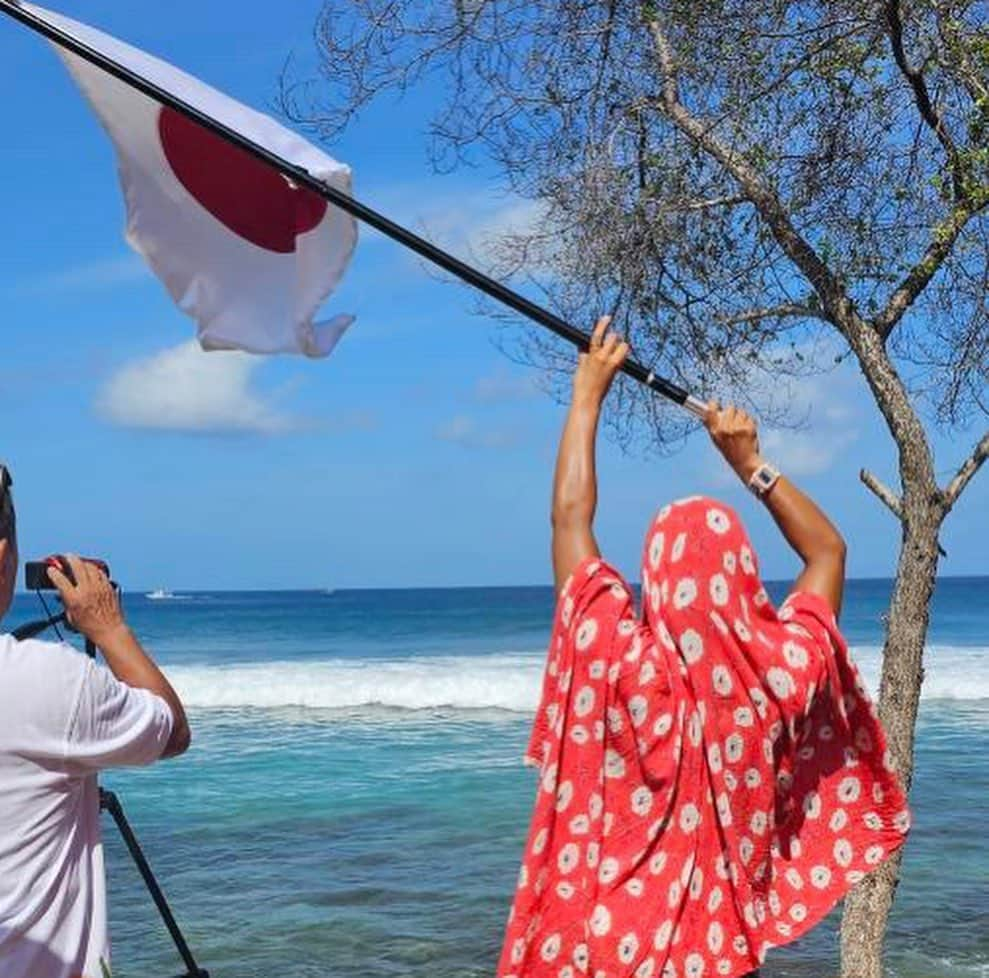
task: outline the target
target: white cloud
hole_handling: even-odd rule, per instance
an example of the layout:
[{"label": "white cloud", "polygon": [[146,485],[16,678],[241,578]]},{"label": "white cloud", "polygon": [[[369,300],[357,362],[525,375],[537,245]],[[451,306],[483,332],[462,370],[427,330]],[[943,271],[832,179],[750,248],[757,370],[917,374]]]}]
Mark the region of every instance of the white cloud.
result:
[{"label": "white cloud", "polygon": [[518,444],[520,438],[516,432],[505,429],[482,430],[474,419],[465,415],[458,415],[439,427],[436,433],[438,439],[471,448],[496,449],[508,449]]},{"label": "white cloud", "polygon": [[760,443],[764,457],[773,459],[785,472],[797,477],[818,475],[830,469],[836,458],[857,439],[858,431],[789,431],[772,429],[760,435]]},{"label": "white cloud", "polygon": [[98,398],[97,411],[113,424],[126,427],[193,432],[249,432],[270,434],[287,431],[297,426],[296,421],[275,410],[251,385],[252,376],[261,363],[260,358],[237,352],[204,353],[195,340],[124,366],[109,381]]},{"label": "white cloud", "polygon": [[798,477],[814,476],[827,471],[841,454],[847,450],[859,437],[854,406],[855,388],[854,379],[849,370],[839,369],[826,374],[793,382],[791,390],[782,396],[795,420],[805,419],[804,426],[794,429],[767,428],[759,433],[763,455],[772,459],[789,474]]},{"label": "white cloud", "polygon": [[[787,419],[792,419],[793,427],[759,426],[760,447],[763,456],[777,465],[787,475],[797,478],[817,476],[829,471],[858,440],[862,384],[858,375],[850,366],[846,365],[816,376],[778,380],[772,394],[773,407],[785,409]],[[727,485],[735,480],[716,452],[711,461],[711,476],[716,484]],[[759,385],[763,390],[770,385],[761,377]]]},{"label": "white cloud", "polygon": [[[545,214],[545,206],[542,202],[529,200],[494,189],[490,183],[452,185],[434,178],[430,180],[383,188],[378,192],[371,190],[367,198],[394,220],[415,230],[444,249],[471,259],[490,260],[493,256],[492,247],[500,236],[507,234],[522,234],[534,228]],[[367,242],[387,240],[384,235],[370,229],[361,229]],[[413,261],[422,262],[417,256]]]}]

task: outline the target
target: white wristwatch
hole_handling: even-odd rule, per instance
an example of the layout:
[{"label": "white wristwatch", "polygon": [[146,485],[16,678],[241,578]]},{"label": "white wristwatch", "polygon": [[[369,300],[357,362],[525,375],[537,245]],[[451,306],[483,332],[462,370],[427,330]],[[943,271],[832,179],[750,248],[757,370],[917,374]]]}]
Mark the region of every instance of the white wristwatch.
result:
[{"label": "white wristwatch", "polygon": [[757,497],[762,498],[773,488],[780,477],[781,473],[775,466],[767,462],[763,462],[752,475],[748,483],[748,487]]}]

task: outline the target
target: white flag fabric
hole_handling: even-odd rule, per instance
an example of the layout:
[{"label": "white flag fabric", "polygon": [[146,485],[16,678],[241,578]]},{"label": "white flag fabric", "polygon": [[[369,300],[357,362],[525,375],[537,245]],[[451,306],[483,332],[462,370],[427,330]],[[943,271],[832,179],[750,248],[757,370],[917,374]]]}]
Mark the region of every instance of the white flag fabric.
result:
[{"label": "white flag fabric", "polygon": [[[276,170],[199,125],[56,45],[57,51],[115,143],[127,209],[127,240],[160,278],[181,309],[197,321],[200,343],[205,350],[236,349],[258,354],[299,353],[312,357],[327,356],[353,319],[343,315],[323,323],[314,323],[319,308],[343,278],[357,242],[356,220],[308,189],[296,187]],[[97,30],[32,4],[21,6],[214,119],[341,191],[351,193],[351,170],[270,118],[241,104],[178,69]]]}]

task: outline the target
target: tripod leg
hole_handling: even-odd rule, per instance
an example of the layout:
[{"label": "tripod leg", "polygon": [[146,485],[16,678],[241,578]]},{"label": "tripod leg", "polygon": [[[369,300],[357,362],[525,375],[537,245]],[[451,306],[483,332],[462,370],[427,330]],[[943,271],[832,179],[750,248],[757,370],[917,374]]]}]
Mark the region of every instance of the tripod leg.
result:
[{"label": "tripod leg", "polygon": [[100,789],[100,807],[112,816],[182,960],[186,967],[188,974],[182,978],[209,978],[208,972],[199,968],[187,943],[173,915],[162,890],[125,815],[118,797],[112,792]]}]

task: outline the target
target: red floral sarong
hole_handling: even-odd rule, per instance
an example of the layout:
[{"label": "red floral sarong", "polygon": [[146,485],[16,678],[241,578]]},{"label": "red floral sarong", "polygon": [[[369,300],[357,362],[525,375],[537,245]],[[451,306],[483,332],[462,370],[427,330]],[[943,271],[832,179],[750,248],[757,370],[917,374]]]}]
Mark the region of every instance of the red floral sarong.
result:
[{"label": "red floral sarong", "polygon": [[809,593],[793,593],[777,613],[760,581],[754,554],[738,516],[721,503],[695,497],[662,509],[646,540],[641,618],[636,619],[632,593],[619,574],[600,558],[583,561],[561,592],[539,708],[526,760],[540,767],[540,786],[499,968],[498,978],[733,978],[758,968],[770,947],[791,942],[820,921],[849,889],[902,845],[910,820],[902,787],[891,769],[882,728],[826,601]]}]

